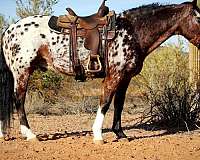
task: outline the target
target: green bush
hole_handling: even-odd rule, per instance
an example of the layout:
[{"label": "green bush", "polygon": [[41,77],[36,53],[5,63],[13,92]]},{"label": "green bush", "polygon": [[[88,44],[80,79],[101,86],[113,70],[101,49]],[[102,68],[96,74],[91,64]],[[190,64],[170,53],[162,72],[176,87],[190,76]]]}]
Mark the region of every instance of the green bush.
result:
[{"label": "green bush", "polygon": [[81,113],[96,113],[99,104],[100,86],[102,80],[97,79],[93,80],[89,80],[84,83],[76,82],[73,76],[66,76],[61,74],[55,73],[51,71],[43,72],[37,69],[30,78],[28,88],[28,93],[26,99],[26,110],[28,114],[52,115],[80,114]]},{"label": "green bush", "polygon": [[57,99],[57,94],[59,90],[61,87],[62,79],[63,81],[63,76],[54,72],[49,70],[45,72],[39,71],[41,70],[36,70],[30,78],[29,81],[28,90],[30,95],[33,92],[37,92],[41,95],[40,96],[44,97],[44,101],[50,103],[55,103]]},{"label": "green bush", "polygon": [[134,79],[134,83],[135,83],[139,86],[140,92],[145,92],[149,90],[149,89],[154,90],[163,90],[165,86],[166,83],[180,82],[183,79],[188,79],[189,75],[188,54],[183,52],[182,51],[181,47],[171,46],[167,45],[169,46],[161,47],[159,48],[146,58],[142,71],[139,76],[138,76]]},{"label": "green bush", "polygon": [[150,90],[149,94],[146,95],[150,106],[147,113],[145,113],[145,117],[149,117],[148,122],[150,123],[162,125],[169,127],[177,128],[185,130],[189,130],[191,127],[192,129],[196,127],[200,120],[200,98],[199,93],[194,92],[190,86],[189,83],[184,80],[181,81],[177,81],[173,83],[169,84],[170,83],[166,83],[162,90]]},{"label": "green bush", "polygon": [[144,112],[143,119],[148,120],[144,123],[152,123],[161,124],[170,127],[183,127],[183,129],[188,129],[196,126],[200,119],[200,100],[199,96],[191,87],[189,83],[189,75],[188,54],[183,52],[182,46],[177,47],[170,45],[161,47],[149,56],[146,60],[141,74],[134,79],[134,82],[138,87],[143,99],[148,106]]}]

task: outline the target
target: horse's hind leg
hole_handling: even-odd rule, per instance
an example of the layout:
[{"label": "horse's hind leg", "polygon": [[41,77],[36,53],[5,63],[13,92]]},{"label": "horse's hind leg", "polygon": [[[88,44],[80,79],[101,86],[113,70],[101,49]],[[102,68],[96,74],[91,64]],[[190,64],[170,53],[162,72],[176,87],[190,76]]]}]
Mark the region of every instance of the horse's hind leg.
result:
[{"label": "horse's hind leg", "polygon": [[127,138],[127,137],[124,133],[121,126],[121,116],[124,104],[126,93],[127,89],[131,79],[126,79],[126,80],[121,82],[117,89],[116,94],[115,92],[114,103],[114,113],[113,124],[112,129],[113,131],[116,135],[118,139],[123,138]]},{"label": "horse's hind leg", "polygon": [[36,135],[32,133],[32,132],[28,123],[28,122],[25,111],[24,106],[26,94],[28,81],[29,77],[29,73],[30,72],[26,71],[20,77],[17,82],[18,82],[16,86],[15,99],[15,101],[17,112],[20,122],[21,133],[23,137],[27,138],[27,140],[35,139],[36,137]]},{"label": "horse's hind leg", "polygon": [[1,47],[0,56],[0,139],[4,139],[4,138],[9,130],[11,122],[13,111],[13,98],[14,86],[14,82],[13,75],[8,66],[5,60],[3,49]]}]

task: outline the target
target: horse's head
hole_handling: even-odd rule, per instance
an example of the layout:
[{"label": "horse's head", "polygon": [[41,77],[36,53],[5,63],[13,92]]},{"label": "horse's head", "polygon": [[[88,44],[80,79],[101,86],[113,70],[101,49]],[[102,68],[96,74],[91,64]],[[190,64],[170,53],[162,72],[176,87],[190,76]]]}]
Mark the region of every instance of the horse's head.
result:
[{"label": "horse's head", "polygon": [[182,4],[185,9],[185,11],[183,15],[183,18],[181,18],[178,29],[178,34],[180,34],[184,36],[186,38],[193,44],[200,49],[200,10],[197,5],[197,0],[193,0],[193,2],[187,2]]}]

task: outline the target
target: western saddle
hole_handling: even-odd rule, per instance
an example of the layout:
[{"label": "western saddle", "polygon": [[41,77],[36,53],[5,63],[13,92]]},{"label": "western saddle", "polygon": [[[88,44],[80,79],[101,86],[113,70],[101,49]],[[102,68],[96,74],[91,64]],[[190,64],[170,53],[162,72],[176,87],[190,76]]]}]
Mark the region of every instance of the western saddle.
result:
[{"label": "western saddle", "polygon": [[57,22],[57,26],[62,28],[63,32],[70,35],[70,56],[72,63],[73,69],[75,73],[75,80],[85,81],[86,77],[85,73],[85,69],[81,63],[78,55],[77,48],[77,37],[81,37],[85,39],[84,43],[84,47],[90,51],[90,53],[87,64],[86,69],[87,74],[91,74],[96,75],[100,73],[105,76],[107,71],[108,63],[107,57],[108,59],[107,51],[108,41],[113,39],[115,35],[115,14],[113,10],[109,12],[109,8],[105,4],[105,0],[104,0],[99,9],[97,13],[84,17],[79,16],[70,8],[66,8],[69,14],[70,15],[65,15],[59,16]]}]

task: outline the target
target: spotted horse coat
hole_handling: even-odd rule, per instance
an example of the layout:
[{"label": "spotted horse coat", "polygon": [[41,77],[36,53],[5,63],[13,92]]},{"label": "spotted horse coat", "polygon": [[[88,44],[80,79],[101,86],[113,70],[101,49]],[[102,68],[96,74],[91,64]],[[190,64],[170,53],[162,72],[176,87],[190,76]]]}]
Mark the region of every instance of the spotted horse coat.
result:
[{"label": "spotted horse coat", "polygon": [[[132,77],[138,74],[141,70],[145,57],[155,49],[163,42],[171,36],[175,34],[181,34],[199,48],[200,38],[199,10],[196,5],[196,1],[181,4],[167,5],[162,5],[154,4],[131,9],[125,11],[117,16],[116,23],[117,30],[115,40],[109,44],[108,53],[108,60],[109,64],[108,73],[104,79],[102,85],[102,94],[100,100],[100,104],[95,121],[93,125],[94,142],[103,142],[102,133],[102,128],[104,117],[114,96],[114,116],[112,129],[118,138],[126,138],[121,126],[121,117],[127,88]],[[32,132],[28,123],[24,109],[24,104],[28,80],[29,76],[37,66],[43,67],[61,72],[65,74],[72,74],[72,67],[69,56],[69,36],[50,30],[48,26],[49,16],[40,16],[38,15],[25,18],[10,26],[3,35],[0,66],[0,75],[3,77],[0,82],[0,112],[0,137],[4,137],[6,125],[9,121],[12,110],[12,101],[14,102],[17,110],[20,122],[21,130],[22,135],[29,140],[37,136]],[[78,39],[79,48],[78,49],[81,61],[85,62],[90,52],[84,48],[83,39]],[[3,95],[6,94],[7,98]]]}]

